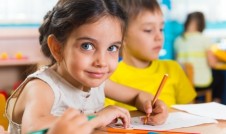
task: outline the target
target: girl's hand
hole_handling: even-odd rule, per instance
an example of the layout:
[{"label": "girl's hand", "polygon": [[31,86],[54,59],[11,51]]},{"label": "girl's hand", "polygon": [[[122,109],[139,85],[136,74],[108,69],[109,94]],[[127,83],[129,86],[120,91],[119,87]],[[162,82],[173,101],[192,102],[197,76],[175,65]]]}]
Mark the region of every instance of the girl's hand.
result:
[{"label": "girl's hand", "polygon": [[144,105],[144,109],[147,114],[151,114],[150,115],[147,121],[147,124],[154,125],[158,125],[163,124],[166,120],[168,116],[167,106],[160,100],[157,100],[152,108],[152,104],[151,101],[146,101]]},{"label": "girl's hand", "polygon": [[129,111],[123,108],[121,108],[117,106],[108,106],[106,107],[97,113],[97,114],[96,118],[93,119],[89,122],[93,122],[95,124],[96,128],[104,127],[112,123],[118,122],[117,121],[117,119],[121,119],[123,123],[123,125],[125,128],[129,127],[130,121],[130,116]]},{"label": "girl's hand", "polygon": [[59,118],[56,122],[49,130],[47,134],[89,134],[93,131],[94,127],[90,124],[89,123],[87,117],[83,114],[80,113],[80,111],[75,110],[71,108],[70,108],[66,110],[64,114],[60,117]]}]

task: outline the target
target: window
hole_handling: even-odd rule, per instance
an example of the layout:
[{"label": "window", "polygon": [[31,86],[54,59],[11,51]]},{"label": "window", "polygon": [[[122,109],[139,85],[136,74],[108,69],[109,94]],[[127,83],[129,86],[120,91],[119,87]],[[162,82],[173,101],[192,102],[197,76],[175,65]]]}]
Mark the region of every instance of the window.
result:
[{"label": "window", "polygon": [[48,11],[56,4],[57,0],[0,0],[0,26],[20,25],[39,24],[42,22],[43,17],[46,13]]}]

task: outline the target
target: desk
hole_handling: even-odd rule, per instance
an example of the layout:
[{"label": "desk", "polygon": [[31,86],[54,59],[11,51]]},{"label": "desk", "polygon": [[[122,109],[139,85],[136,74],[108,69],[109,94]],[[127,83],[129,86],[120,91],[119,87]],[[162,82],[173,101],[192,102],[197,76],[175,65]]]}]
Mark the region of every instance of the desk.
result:
[{"label": "desk", "polygon": [[[226,121],[220,121],[218,120],[219,123],[217,124],[206,124],[190,127],[185,128],[173,129],[172,131],[189,132],[194,132],[202,134],[226,134]],[[131,112],[130,112],[132,117],[138,116],[142,115],[142,113],[137,111],[133,111]],[[107,132],[104,132],[99,130],[95,130],[93,134],[107,134]],[[168,111],[173,112],[177,111],[179,110],[171,109]],[[224,114],[226,113],[221,113]]]}]

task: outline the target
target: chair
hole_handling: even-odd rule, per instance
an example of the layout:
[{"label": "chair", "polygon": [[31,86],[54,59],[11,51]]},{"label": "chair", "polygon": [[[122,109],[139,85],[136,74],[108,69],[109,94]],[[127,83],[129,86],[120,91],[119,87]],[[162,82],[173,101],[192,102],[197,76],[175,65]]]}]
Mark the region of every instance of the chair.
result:
[{"label": "chair", "polygon": [[[184,63],[183,66],[185,72],[188,78],[192,84],[193,85],[194,85],[193,82],[194,77],[193,79],[194,74],[193,67],[191,63]],[[205,102],[211,102],[212,100],[212,89],[210,88],[207,89],[198,91],[196,91],[197,93],[197,97],[201,97],[204,96],[205,98]]]},{"label": "chair", "polygon": [[2,125],[6,131],[8,127],[8,121],[6,117],[5,116],[5,112],[6,100],[4,95],[2,94],[0,94],[0,125]]}]

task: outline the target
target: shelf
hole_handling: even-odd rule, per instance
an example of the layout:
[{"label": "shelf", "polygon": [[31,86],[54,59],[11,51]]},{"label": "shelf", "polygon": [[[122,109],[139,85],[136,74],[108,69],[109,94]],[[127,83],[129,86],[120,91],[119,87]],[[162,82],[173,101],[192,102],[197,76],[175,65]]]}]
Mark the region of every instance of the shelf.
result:
[{"label": "shelf", "polygon": [[22,66],[26,65],[39,64],[46,63],[46,61],[42,59],[12,59],[4,60],[0,59],[0,67],[9,66]]}]

